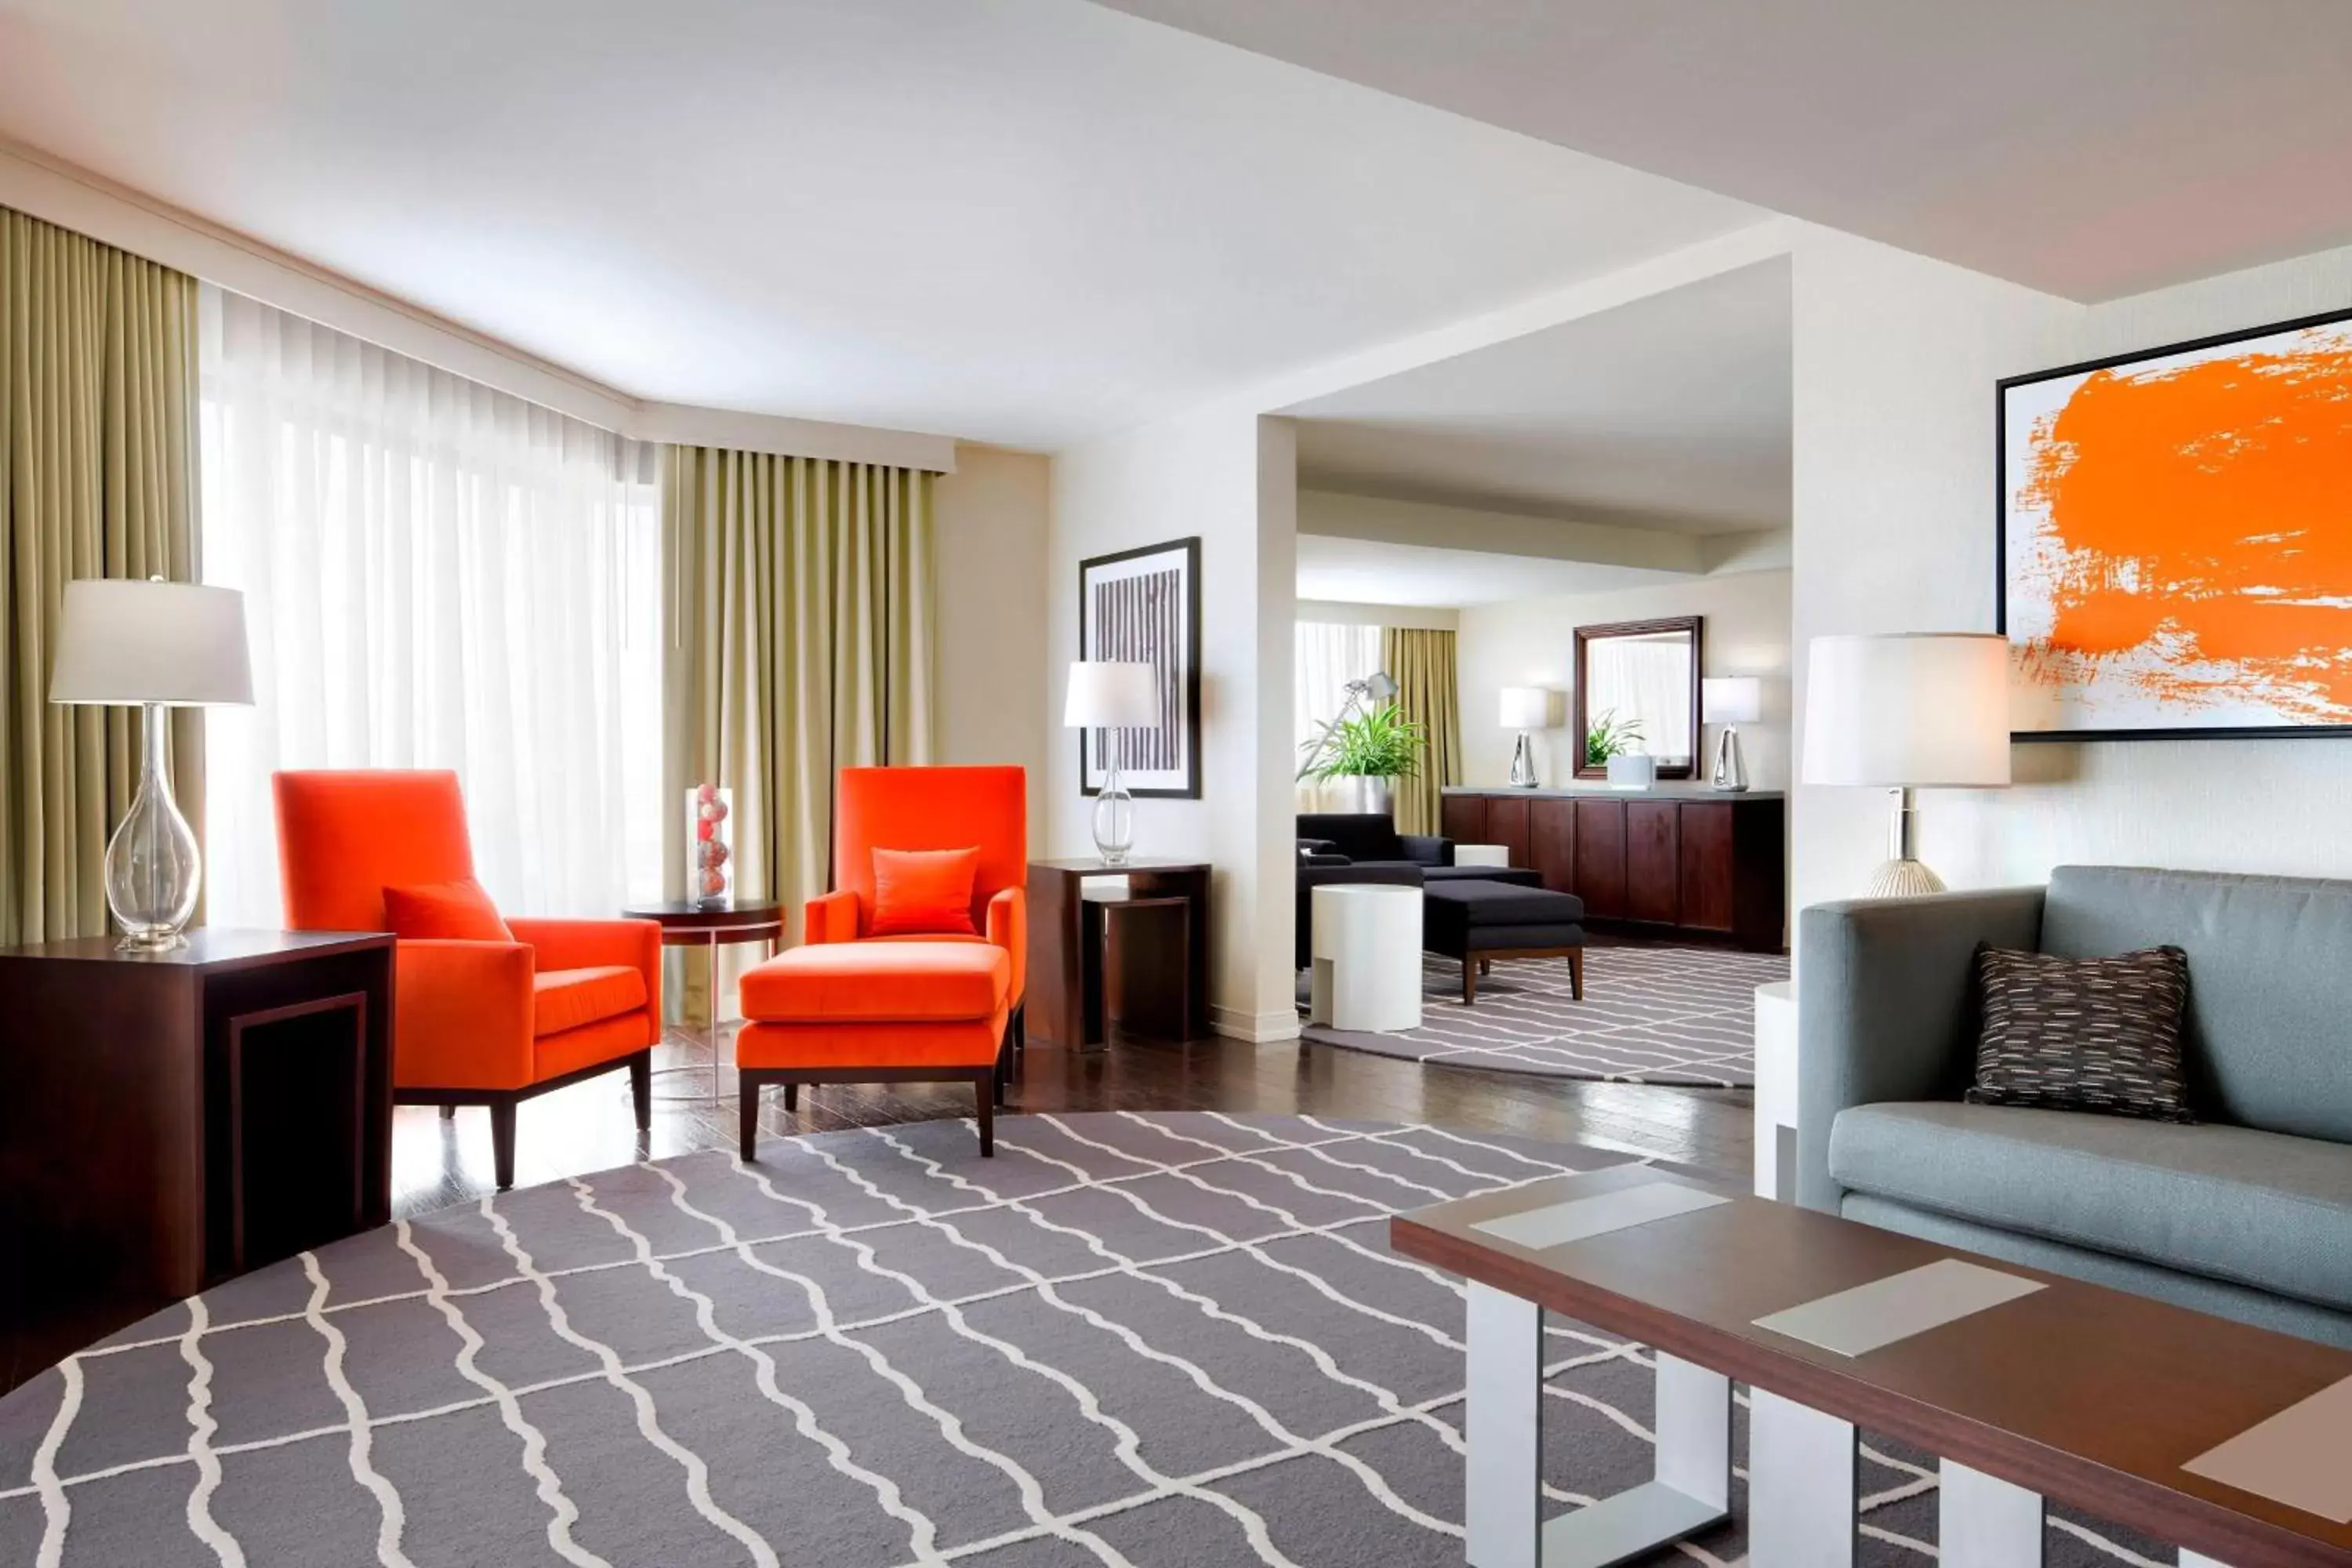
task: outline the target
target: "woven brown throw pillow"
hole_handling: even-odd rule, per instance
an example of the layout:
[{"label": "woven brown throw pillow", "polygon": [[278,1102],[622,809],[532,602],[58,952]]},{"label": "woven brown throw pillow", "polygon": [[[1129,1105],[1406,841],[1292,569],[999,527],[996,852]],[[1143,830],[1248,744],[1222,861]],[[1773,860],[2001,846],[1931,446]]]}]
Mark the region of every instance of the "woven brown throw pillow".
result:
[{"label": "woven brown throw pillow", "polygon": [[2185,952],[2165,945],[2107,958],[2071,959],[1979,946],[1977,957],[1981,1024],[1975,1084],[1964,1097],[1972,1103],[2089,1111],[2184,1122],[2195,1120],[2189,1110],[2180,1037],[2189,984]]}]

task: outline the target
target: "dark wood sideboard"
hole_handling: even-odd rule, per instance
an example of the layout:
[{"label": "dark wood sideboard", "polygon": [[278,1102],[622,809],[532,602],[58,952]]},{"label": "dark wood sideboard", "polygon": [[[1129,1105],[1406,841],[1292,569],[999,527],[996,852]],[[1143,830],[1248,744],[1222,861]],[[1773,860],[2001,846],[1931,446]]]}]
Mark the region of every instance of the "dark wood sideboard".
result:
[{"label": "dark wood sideboard", "polygon": [[390,934],[197,930],[173,952],[127,955],[107,936],[0,950],[0,1391],[19,1383],[70,1352],[220,1280],[389,1219],[394,942]]},{"label": "dark wood sideboard", "polygon": [[1753,951],[1781,951],[1787,935],[1785,802],[1778,793],[1746,794],[1450,789],[1443,798],[1442,833],[1456,842],[1505,846],[1514,866],[1535,868],[1547,888],[1580,897],[1591,923],[1732,941]]}]

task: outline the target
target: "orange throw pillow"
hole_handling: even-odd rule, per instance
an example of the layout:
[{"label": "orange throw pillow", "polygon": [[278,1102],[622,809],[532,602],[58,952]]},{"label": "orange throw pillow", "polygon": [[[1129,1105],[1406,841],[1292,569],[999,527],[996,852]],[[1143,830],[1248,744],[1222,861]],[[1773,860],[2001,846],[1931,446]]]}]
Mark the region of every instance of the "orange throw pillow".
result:
[{"label": "orange throw pillow", "polygon": [[430,939],[510,942],[516,940],[485,889],[471,878],[446,882],[385,888],[383,893],[387,921],[397,937],[416,940]]},{"label": "orange throw pillow", "polygon": [[972,888],[978,868],[979,850],[976,847],[958,849],[907,851],[874,848],[875,908],[869,935],[977,935],[971,913]]}]

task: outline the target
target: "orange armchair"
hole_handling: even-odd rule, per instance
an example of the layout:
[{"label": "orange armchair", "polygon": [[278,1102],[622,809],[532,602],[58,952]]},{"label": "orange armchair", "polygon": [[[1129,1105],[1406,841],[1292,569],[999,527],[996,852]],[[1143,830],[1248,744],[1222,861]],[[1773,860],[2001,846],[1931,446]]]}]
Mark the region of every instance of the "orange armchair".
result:
[{"label": "orange armchair", "polygon": [[[637,1127],[649,1128],[651,1048],[660,1039],[660,931],[652,921],[509,919],[514,942],[402,939],[396,943],[394,1031],[394,1100],[437,1105],[449,1117],[457,1105],[484,1104],[490,1110],[497,1186],[512,1186],[516,1106],[524,1099],[625,1065],[630,1072]],[[388,930],[384,889],[469,879],[475,874],[457,779],[448,771],[278,772],[273,779],[286,919],[297,930]]]},{"label": "orange armchair", "polygon": [[1027,839],[1024,769],[1015,766],[846,767],[838,773],[834,859],[835,891],[810,900],[804,909],[804,943],[900,940],[870,937],[875,897],[873,850],[980,849],[971,910],[977,937],[920,939],[984,941],[1005,951],[1011,965],[1012,1038],[1017,1046],[1023,1037],[1022,1003],[1025,994]]}]

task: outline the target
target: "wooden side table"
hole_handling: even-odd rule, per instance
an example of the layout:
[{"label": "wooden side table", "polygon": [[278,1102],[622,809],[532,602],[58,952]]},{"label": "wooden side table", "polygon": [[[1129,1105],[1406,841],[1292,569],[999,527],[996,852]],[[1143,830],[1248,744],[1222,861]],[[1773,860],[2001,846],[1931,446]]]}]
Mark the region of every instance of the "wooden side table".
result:
[{"label": "wooden side table", "polygon": [[[710,1053],[710,1089],[709,1094],[668,1095],[658,1097],[669,1101],[716,1102],[720,1097],[718,1045],[719,985],[718,950],[722,945],[745,942],[765,942],[771,957],[781,948],[784,931],[784,907],[780,903],[728,903],[705,907],[691,900],[665,900],[630,905],[621,911],[624,919],[653,921],[660,926],[663,946],[700,947],[707,951],[711,1016],[704,1031],[704,1042]],[[661,1074],[691,1070],[690,1067],[656,1069]]]},{"label": "wooden side table", "polygon": [[197,930],[173,952],[123,953],[110,936],[0,949],[0,1389],[16,1384],[74,1350],[221,1279],[390,1219],[394,941],[390,934]]},{"label": "wooden side table", "polygon": [[1101,942],[1090,940],[1087,905],[1107,902],[1087,893],[1085,883],[1097,879],[1126,878],[1129,900],[1182,900],[1187,907],[1182,1018],[1184,1038],[1197,1038],[1207,1032],[1210,865],[1201,862],[1142,859],[1109,866],[1094,857],[1031,861],[1027,879],[1029,935],[1024,1030],[1039,1040],[1078,1049],[1103,1043],[1106,1036]]}]

